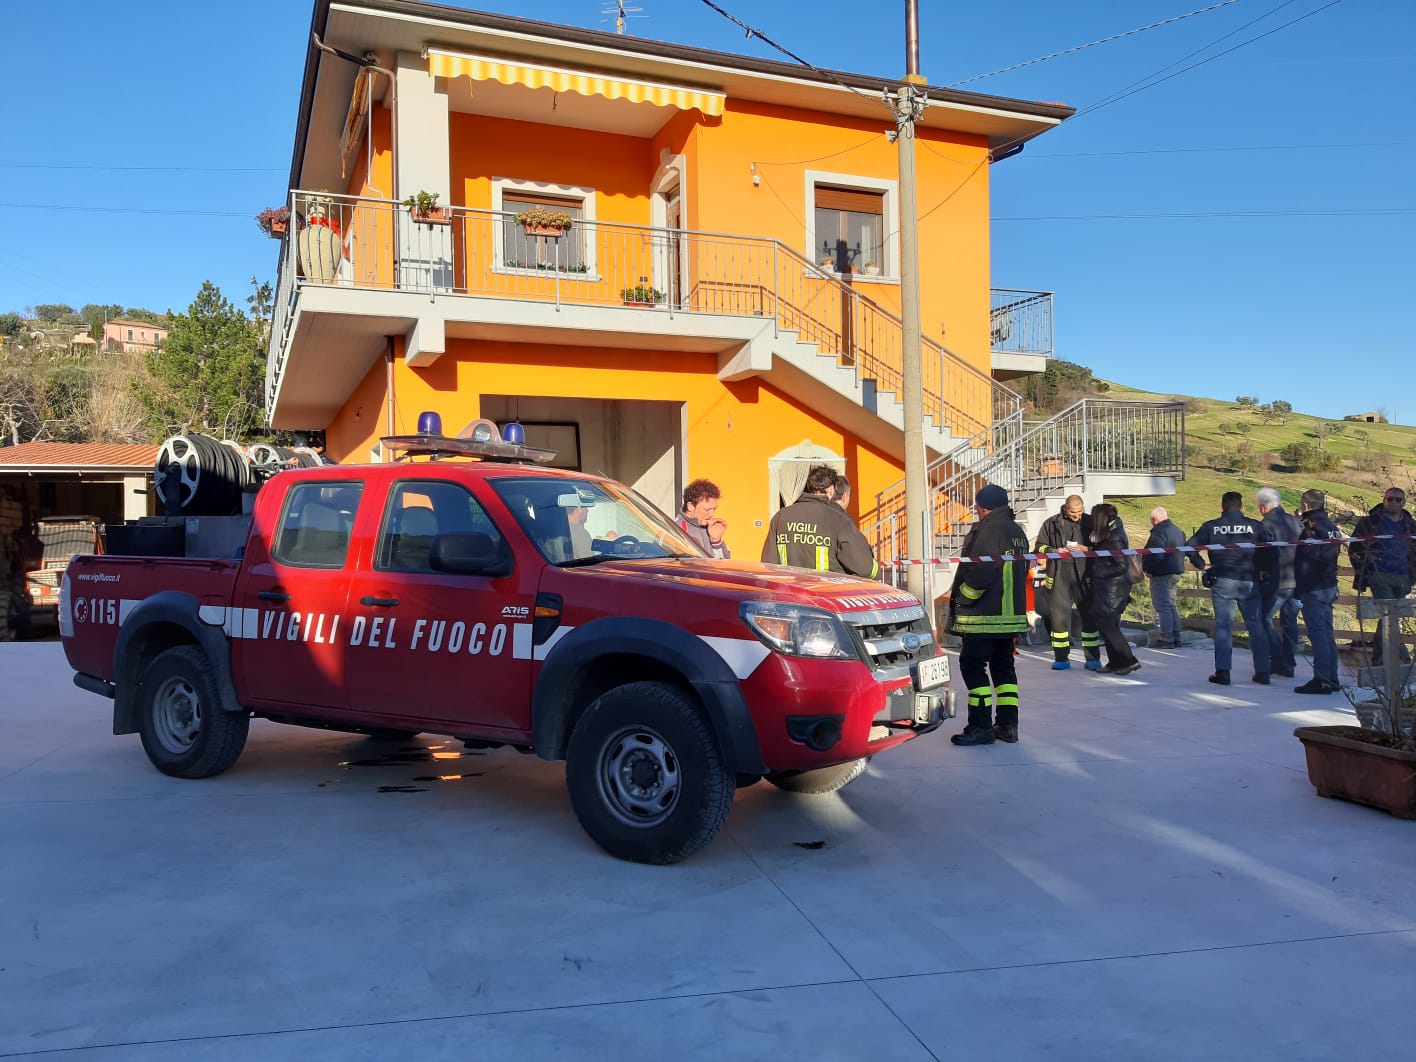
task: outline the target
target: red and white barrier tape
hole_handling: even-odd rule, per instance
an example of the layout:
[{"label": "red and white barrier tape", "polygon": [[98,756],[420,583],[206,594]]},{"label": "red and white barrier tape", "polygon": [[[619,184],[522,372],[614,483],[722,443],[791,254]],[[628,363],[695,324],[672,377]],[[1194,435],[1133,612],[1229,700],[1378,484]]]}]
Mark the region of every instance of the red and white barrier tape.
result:
[{"label": "red and white barrier tape", "polygon": [[1227,550],[1248,550],[1306,545],[1337,545],[1354,542],[1370,542],[1386,540],[1410,540],[1410,535],[1378,535],[1369,536],[1258,542],[1220,543],[1200,546],[1156,547],[1131,548],[1120,550],[1067,550],[1056,552],[1013,554],[998,556],[987,556],[920,559],[903,559],[887,562],[885,566],[932,565],[972,563],[991,563],[1005,561],[1049,559],[1065,559],[1181,553],[1213,552]]}]

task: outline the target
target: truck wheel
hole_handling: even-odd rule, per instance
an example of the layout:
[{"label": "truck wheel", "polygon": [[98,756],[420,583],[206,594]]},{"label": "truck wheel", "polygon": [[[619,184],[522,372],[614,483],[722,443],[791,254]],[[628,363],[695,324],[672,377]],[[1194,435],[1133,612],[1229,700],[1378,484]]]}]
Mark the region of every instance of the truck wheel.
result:
[{"label": "truck wheel", "polygon": [[669,865],[688,857],[714,837],[725,821],[733,799],[735,774],[727,769],[708,721],[689,695],[666,683],[634,682],[608,691],[591,703],[574,726],[567,753],[567,786],[572,806],[585,832],[610,854],[632,862]]},{"label": "truck wheel", "polygon": [[769,772],[766,777],[770,783],[787,792],[814,795],[819,795],[837,791],[856,779],[863,773],[869,761],[868,756],[841,764],[813,770]]},{"label": "truck wheel", "polygon": [[228,769],[237,760],[246,742],[249,726],[249,713],[224,711],[217,693],[217,685],[203,651],[191,646],[179,646],[160,653],[144,673],[137,695],[138,722],[143,747],[153,765],[166,774],[177,777],[200,778],[214,776]]}]

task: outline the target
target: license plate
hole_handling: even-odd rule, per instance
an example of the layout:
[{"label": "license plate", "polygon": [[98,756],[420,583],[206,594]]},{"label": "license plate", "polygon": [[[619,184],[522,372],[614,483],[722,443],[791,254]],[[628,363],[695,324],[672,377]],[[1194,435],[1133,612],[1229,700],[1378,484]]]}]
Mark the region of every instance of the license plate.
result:
[{"label": "license plate", "polygon": [[915,666],[915,688],[921,691],[933,689],[939,686],[947,684],[950,680],[950,668],[948,656],[940,656],[921,660]]}]

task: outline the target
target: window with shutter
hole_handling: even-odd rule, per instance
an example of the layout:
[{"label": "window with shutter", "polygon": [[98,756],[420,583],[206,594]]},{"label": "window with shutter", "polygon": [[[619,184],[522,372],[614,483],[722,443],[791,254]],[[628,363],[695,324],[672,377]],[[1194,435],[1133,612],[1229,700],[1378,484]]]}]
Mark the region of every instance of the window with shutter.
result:
[{"label": "window with shutter", "polygon": [[818,263],[836,272],[875,274],[884,272],[884,195],[882,191],[862,190],[817,183],[814,190],[816,258]]}]

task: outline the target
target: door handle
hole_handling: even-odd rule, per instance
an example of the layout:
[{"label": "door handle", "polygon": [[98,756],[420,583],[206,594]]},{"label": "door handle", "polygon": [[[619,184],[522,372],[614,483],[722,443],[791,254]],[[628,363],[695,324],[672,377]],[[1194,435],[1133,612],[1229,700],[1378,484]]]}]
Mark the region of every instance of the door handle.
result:
[{"label": "door handle", "polygon": [[257,597],[262,600],[276,602],[287,602],[291,599],[291,595],[285,592],[272,590],[264,590],[257,593]]},{"label": "door handle", "polygon": [[370,606],[387,607],[397,606],[400,601],[396,598],[384,598],[366,595],[360,598],[360,605]]}]

